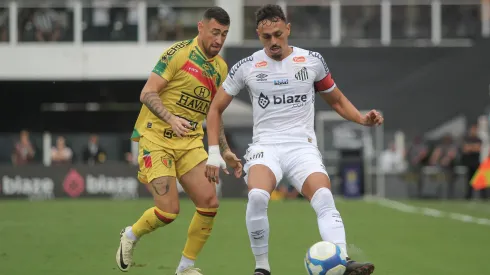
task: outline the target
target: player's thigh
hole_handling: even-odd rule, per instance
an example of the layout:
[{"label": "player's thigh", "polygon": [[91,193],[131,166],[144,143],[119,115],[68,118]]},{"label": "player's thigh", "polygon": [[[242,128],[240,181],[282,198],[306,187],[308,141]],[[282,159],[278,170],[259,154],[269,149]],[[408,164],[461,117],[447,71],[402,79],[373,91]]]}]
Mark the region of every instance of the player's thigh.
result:
[{"label": "player's thigh", "polygon": [[179,198],[179,194],[177,186],[175,177],[167,176],[154,178],[147,186],[153,197],[154,201],[156,207],[163,211],[170,213],[178,214],[180,210]]},{"label": "player's thigh", "polygon": [[187,150],[181,155],[176,164],[177,168],[177,173],[179,177],[179,180],[184,190],[198,208],[218,208],[219,204],[216,192],[216,183],[210,183],[205,176],[207,153],[203,147]]},{"label": "player's thigh", "polygon": [[283,172],[280,166],[279,160],[274,146],[258,145],[251,145],[244,157],[246,162],[244,166],[245,178],[249,190],[256,188],[264,190],[270,193],[274,190],[282,178]]},{"label": "player's thigh", "polygon": [[283,169],[287,171],[287,175],[290,181],[292,186],[306,198],[310,200],[314,193],[320,188],[326,187],[330,189],[331,185],[329,177],[324,165],[321,154],[315,146],[307,144],[308,145],[290,145],[294,147],[286,152],[290,155],[294,155],[294,158],[285,158]]},{"label": "player's thigh", "polygon": [[167,150],[158,145],[144,138],[140,138],[138,160],[139,166],[138,177],[139,181],[146,185],[153,196],[155,202],[155,206],[164,211],[171,213],[178,213],[179,211],[178,192],[176,184],[176,172],[173,164],[174,158],[172,150]]}]

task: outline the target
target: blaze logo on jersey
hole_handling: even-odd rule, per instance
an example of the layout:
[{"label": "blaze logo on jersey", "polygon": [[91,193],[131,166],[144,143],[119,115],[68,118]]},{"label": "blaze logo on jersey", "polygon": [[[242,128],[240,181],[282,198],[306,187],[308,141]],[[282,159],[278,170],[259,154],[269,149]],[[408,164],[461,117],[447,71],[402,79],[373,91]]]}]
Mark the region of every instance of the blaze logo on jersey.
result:
[{"label": "blaze logo on jersey", "polygon": [[300,81],[304,81],[308,79],[308,72],[306,67],[303,67],[302,69],[295,74],[295,78]]},{"label": "blaze logo on jersey", "polygon": [[274,85],[287,85],[288,83],[288,79],[281,79],[277,80],[274,80]]},{"label": "blaze logo on jersey", "polygon": [[270,102],[269,98],[262,93],[261,92],[258,100],[258,102],[259,106],[263,108],[264,109],[268,106]]},{"label": "blaze logo on jersey", "polygon": [[293,104],[293,107],[299,107],[304,106],[307,101],[307,95],[303,95],[291,95],[285,96],[287,95],[277,96],[273,96],[273,101],[275,105],[282,104]]}]

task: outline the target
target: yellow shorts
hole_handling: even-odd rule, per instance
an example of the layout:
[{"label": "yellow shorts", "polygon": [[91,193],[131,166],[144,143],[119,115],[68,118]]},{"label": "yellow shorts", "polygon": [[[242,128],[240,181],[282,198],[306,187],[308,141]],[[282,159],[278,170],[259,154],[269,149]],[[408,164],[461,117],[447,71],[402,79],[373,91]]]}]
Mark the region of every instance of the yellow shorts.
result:
[{"label": "yellow shorts", "polygon": [[138,180],[143,183],[146,184],[157,178],[165,176],[180,177],[189,171],[200,163],[208,158],[207,152],[204,149],[204,147],[199,147],[188,150],[180,150],[168,149],[154,143],[143,137],[141,137],[139,141],[139,148],[138,161],[139,165]]}]

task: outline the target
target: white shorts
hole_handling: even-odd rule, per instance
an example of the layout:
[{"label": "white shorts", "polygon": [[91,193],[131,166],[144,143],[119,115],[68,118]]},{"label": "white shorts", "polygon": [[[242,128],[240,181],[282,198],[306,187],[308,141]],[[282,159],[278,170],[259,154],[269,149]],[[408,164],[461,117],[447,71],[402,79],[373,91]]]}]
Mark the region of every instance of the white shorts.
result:
[{"label": "white shorts", "polygon": [[248,171],[253,165],[260,164],[266,166],[271,169],[276,177],[276,187],[285,175],[295,189],[301,193],[303,185],[308,176],[317,172],[322,173],[329,176],[323,164],[322,157],[317,147],[310,143],[284,143],[279,145],[267,145],[253,144],[248,148],[244,157],[246,162],[244,166],[245,177],[245,181],[248,185]]}]

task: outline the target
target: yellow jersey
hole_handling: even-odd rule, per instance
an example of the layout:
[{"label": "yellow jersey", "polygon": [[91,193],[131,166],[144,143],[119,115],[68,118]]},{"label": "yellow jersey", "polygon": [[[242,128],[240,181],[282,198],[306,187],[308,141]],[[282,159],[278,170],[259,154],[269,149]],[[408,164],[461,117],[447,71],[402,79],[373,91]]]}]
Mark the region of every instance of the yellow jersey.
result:
[{"label": "yellow jersey", "polygon": [[208,112],[211,101],[227,75],[228,68],[226,63],[220,55],[208,59],[199,46],[196,38],[179,42],[174,44],[162,54],[152,72],[167,80],[168,84],[159,94],[165,108],[173,114],[189,121],[192,128],[185,137],[179,138],[173,131],[170,125],[157,117],[144,104],[141,109],[135,125],[131,139],[137,142],[143,136],[154,143],[170,149],[187,150],[202,146],[203,133],[202,124]]}]

